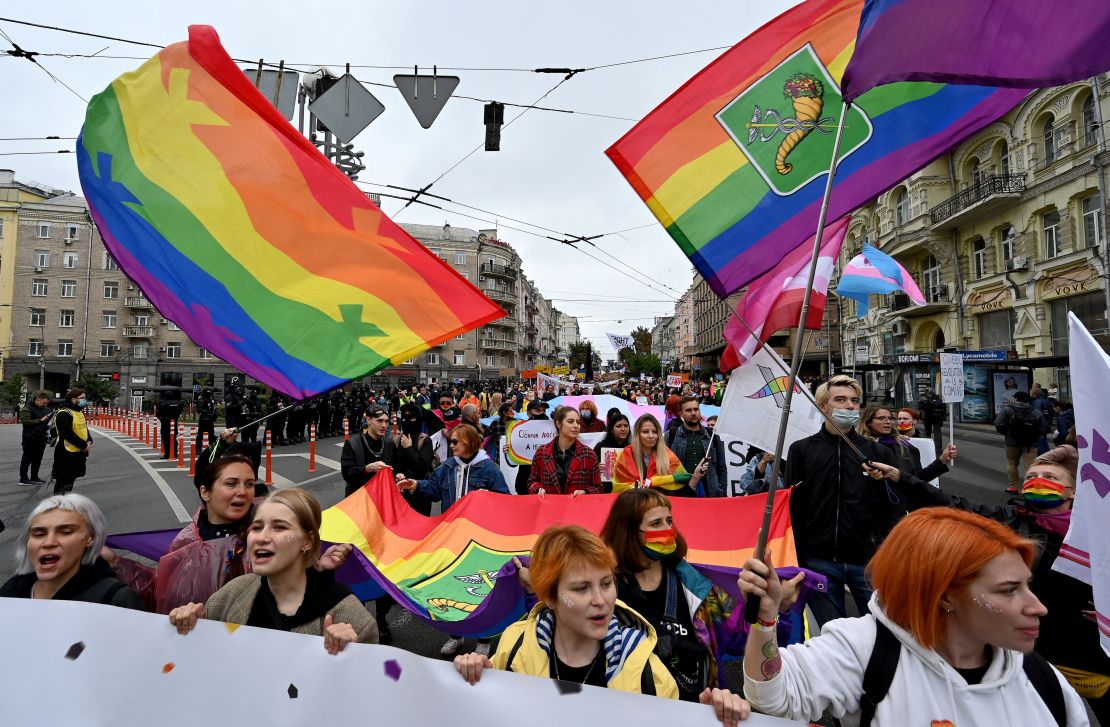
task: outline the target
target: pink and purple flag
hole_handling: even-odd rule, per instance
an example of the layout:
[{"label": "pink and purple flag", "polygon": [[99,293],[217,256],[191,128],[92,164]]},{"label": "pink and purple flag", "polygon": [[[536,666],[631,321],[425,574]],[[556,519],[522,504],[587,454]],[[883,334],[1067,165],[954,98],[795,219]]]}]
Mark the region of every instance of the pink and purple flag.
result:
[{"label": "pink and purple flag", "polygon": [[896,260],[869,245],[864,245],[861,253],[850,260],[843,270],[835,292],[840,296],[850,298],[858,303],[858,315],[865,315],[868,311],[868,295],[873,294],[884,294],[902,290],[913,302],[919,305],[925,304],[925,299],[913,278]]},{"label": "pink and purple flag", "polygon": [[[795,248],[777,265],[751,284],[724,330],[723,335],[729,343],[721,359],[721,369],[726,372],[741,365],[751,358],[761,342],[766,342],[777,330],[797,327],[806,286],[813,245],[813,239]],[[826,304],[828,285],[847,230],[849,217],[845,216],[826,227],[805,326],[809,329],[821,329]]]},{"label": "pink and purple flag", "polygon": [[879,85],[907,81],[1023,88],[1053,86],[1088,78],[1110,69],[1110,6],[1106,0],[1070,0],[1048,4],[1040,0],[992,0],[988,2],[970,2],[966,0],[865,0],[853,55],[843,75],[843,97],[848,102]]}]

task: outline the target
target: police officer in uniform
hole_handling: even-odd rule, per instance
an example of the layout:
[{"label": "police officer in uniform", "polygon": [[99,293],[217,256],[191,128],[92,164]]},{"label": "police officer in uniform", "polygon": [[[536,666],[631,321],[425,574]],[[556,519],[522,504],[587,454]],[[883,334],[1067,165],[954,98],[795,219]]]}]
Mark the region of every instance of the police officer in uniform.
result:
[{"label": "police officer in uniform", "polygon": [[195,451],[200,452],[203,447],[203,435],[206,431],[208,435],[207,442],[211,445],[215,440],[215,433],[214,428],[218,413],[212,390],[205,388],[200,394],[195,401],[198,417],[198,427],[196,435]]}]

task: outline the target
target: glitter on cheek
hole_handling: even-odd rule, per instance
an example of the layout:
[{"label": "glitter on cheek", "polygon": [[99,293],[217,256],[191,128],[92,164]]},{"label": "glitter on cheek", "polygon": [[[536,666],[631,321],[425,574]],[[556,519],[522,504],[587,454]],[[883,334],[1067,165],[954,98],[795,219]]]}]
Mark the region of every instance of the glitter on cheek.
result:
[{"label": "glitter on cheek", "polygon": [[574,601],[570,597],[563,593],[560,593],[559,596],[560,601],[568,608],[573,608],[575,605]]},{"label": "glitter on cheek", "polygon": [[991,613],[998,615],[1004,614],[1004,610],[983,595],[975,595],[972,599],[973,603]]}]

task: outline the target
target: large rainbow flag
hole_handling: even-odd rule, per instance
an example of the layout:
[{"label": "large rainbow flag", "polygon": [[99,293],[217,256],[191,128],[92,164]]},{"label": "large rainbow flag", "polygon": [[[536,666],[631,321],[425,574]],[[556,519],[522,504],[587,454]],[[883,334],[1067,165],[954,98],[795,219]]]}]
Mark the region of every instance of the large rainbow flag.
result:
[{"label": "large rainbow flag", "polygon": [[77,146],[80,180],[94,220],[110,253],[165,317],[174,321],[193,341],[252,377],[297,398],[313,395],[408,358],[505,313],[462,276],[393,223],[270,104],[228,56],[211,26],[190,26],[188,42],[168,46],[136,70],[120,77],[91,101]]},{"label": "large rainbow flag", "polygon": [[[791,250],[814,234],[842,105],[839,82],[852,55],[864,0],[809,0],[794,7],[753,33],[696,75],[606,151],[609,157],[718,295],[725,297],[775,266]],[[847,116],[828,219],[834,220],[861,206],[1011,109],[1028,91],[916,82],[877,87],[856,99]]]},{"label": "large rainbow flag", "polygon": [[[599,533],[616,495],[526,497],[473,491],[440,516],[426,518],[412,511],[396,488],[391,471],[384,470],[361,489],[325,512],[321,534],[325,541],[354,543],[364,575],[360,582],[350,561],[340,574],[364,600],[385,591],[412,612],[445,632],[475,636],[498,634],[524,613],[524,594],[517,582],[512,557],[527,555],[538,535],[552,525],[575,523]],[[673,498],[674,522],[689,543],[687,560],[713,581],[738,596],[735,580],[744,563],[754,552],[765,503],[765,495],[742,498]],[[789,491],[783,491],[775,501],[769,542],[781,571],[788,578],[798,566],[789,514]]]}]

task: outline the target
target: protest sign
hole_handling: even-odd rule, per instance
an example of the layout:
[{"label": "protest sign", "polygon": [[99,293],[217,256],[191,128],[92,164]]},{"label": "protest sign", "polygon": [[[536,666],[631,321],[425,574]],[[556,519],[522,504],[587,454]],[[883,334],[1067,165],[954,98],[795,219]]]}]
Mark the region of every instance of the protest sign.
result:
[{"label": "protest sign", "polygon": [[666,380],[666,386],[669,388],[681,388],[684,382],[681,376],[676,374],[668,374]]}]

